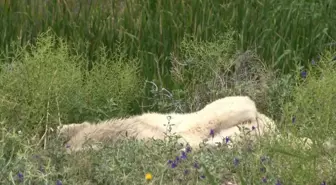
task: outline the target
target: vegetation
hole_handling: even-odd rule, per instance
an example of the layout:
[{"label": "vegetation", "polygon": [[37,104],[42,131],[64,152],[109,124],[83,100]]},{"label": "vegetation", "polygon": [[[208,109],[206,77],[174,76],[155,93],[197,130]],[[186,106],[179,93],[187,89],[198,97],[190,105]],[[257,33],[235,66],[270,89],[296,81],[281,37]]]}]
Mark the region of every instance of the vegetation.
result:
[{"label": "vegetation", "polygon": [[[0,184],[207,184],[224,184],[230,181],[239,184],[334,184],[336,180],[334,173],[336,165],[335,148],[336,117],[335,112],[336,104],[334,96],[336,82],[334,58],[336,54],[334,46],[336,30],[334,9],[336,5],[333,1],[304,0],[219,1],[131,0],[73,1],[39,0],[22,3],[18,1],[0,0],[0,125]],[[198,110],[211,101],[229,95],[248,95],[255,100],[260,111],[275,119],[282,135],[290,133],[298,137],[309,137],[313,142],[312,148],[304,148],[292,137],[279,141],[270,135],[253,144],[227,141],[234,146],[230,151],[225,144],[217,148],[209,148],[181,153],[174,137],[169,137],[166,141],[152,141],[148,142],[131,140],[106,145],[101,151],[91,151],[70,155],[66,153],[62,142],[54,131],[58,125],[76,122],[95,121],[149,111],[170,112],[186,112]]]}]

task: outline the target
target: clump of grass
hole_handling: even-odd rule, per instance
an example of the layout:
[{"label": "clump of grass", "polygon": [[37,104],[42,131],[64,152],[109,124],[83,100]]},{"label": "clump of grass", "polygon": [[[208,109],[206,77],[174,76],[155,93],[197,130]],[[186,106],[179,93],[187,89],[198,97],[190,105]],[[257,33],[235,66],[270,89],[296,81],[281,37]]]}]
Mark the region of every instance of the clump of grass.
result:
[{"label": "clump of grass", "polygon": [[[124,58],[122,53],[116,54],[113,59],[107,59],[104,55],[104,50],[102,49],[97,57],[100,61],[93,69],[90,73],[83,71],[81,63],[84,59],[79,55],[70,54],[68,45],[63,40],[56,37],[49,31],[38,37],[36,46],[30,44],[16,50],[15,57],[8,57],[10,63],[1,64],[0,83],[0,119],[4,121],[6,125],[11,125],[23,131],[34,131],[35,134],[40,133],[49,132],[49,128],[53,128],[58,124],[72,122],[81,122],[81,121],[106,118],[126,113],[132,110],[132,105],[137,98],[142,92],[142,85],[137,70],[138,69],[136,61],[132,61]],[[89,78],[84,78],[86,74]]]},{"label": "clump of grass", "polygon": [[[5,152],[15,148],[20,152],[12,152],[9,159],[4,157],[2,162],[7,165],[2,170],[1,183],[10,181],[14,184],[27,183],[50,183],[79,184],[104,184],[108,183],[119,184],[147,183],[152,184],[224,184],[228,182],[234,182],[238,184],[245,184],[249,183],[256,184],[318,184],[324,182],[333,182],[332,170],[335,163],[334,155],[326,156],[315,152],[315,149],[304,149],[303,146],[290,139],[275,140],[275,136],[268,135],[256,142],[243,141],[239,142],[229,139],[225,139],[224,144],[216,148],[203,147],[197,151],[185,145],[187,151],[180,151],[181,147],[177,143],[177,137],[169,136],[163,141],[158,140],[140,141],[132,139],[103,143],[103,147],[100,151],[89,150],[69,155],[65,153],[65,149],[55,135],[51,135],[47,149],[41,149],[34,141],[22,134],[7,131],[7,127],[3,127],[0,145],[0,156],[6,156]],[[227,144],[231,145],[233,149],[228,149]],[[150,172],[151,178],[145,178]],[[211,136],[211,130],[208,135]]]},{"label": "clump of grass", "polygon": [[[273,91],[280,90],[267,97],[280,105],[286,103],[281,116],[283,121],[279,123],[281,139],[277,139],[275,135],[268,135],[255,142],[238,142],[224,137],[224,144],[216,148],[203,147],[198,151],[189,148],[186,152],[181,152],[181,146],[177,146],[176,137],[169,137],[164,141],[138,141],[133,139],[123,140],[113,143],[105,142],[102,150],[97,151],[91,150],[68,155],[59,137],[49,129],[60,122],[109,117],[126,114],[132,108],[132,103],[141,92],[140,79],[137,74],[137,60],[126,58],[122,50],[115,54],[113,60],[109,60],[103,47],[95,54],[99,63],[93,64],[91,72],[83,71],[82,56],[69,53],[67,44],[46,33],[38,38],[36,46],[29,45],[15,52],[16,56],[10,59],[15,62],[1,65],[0,82],[1,99],[0,108],[0,163],[3,168],[0,171],[0,184],[107,184],[136,184],[140,183],[159,184],[221,184],[229,181],[244,184],[327,184],[335,182],[334,172],[336,163],[332,142],[334,134],[334,93],[335,70],[334,63],[329,61],[334,57],[328,52],[322,59],[309,69],[302,69],[296,66],[296,75],[289,84],[285,81],[276,85],[276,78],[266,83],[275,83]],[[214,99],[222,93],[238,93],[236,83],[228,83],[231,90],[212,82],[222,78],[214,79],[222,67],[230,70],[221,77],[230,82],[243,82],[250,77],[268,76],[259,69],[251,73],[245,70],[252,67],[249,63],[234,63],[241,60],[232,59],[232,38],[229,33],[225,39],[214,42],[193,42],[188,39],[184,46],[182,61],[192,58],[195,65],[182,66],[175,72],[180,91],[185,84],[190,99],[181,93],[193,110],[210,99]],[[294,138],[285,136],[288,132],[297,137],[310,137],[313,142],[312,148],[306,148]],[[216,90],[199,93],[193,93],[200,83],[205,83]],[[255,82],[243,87],[246,93],[254,92]],[[293,93],[290,100],[284,100],[286,96],[279,96],[282,92]],[[199,103],[191,104],[200,96],[204,97]],[[278,87],[291,87],[291,90],[282,90]],[[326,141],[330,141],[326,148],[323,144]],[[233,145],[232,149],[228,149],[227,144]],[[209,136],[216,134],[209,130]],[[151,174],[151,178],[146,178],[146,174]],[[41,130],[43,134],[37,135]],[[164,91],[160,89],[154,92]]]},{"label": "clump of grass", "polygon": [[250,1],[239,0],[230,2],[226,5],[225,12],[229,15],[231,24],[237,33],[237,42],[240,48],[247,49],[251,47],[255,47],[262,58],[266,60],[268,64],[275,66],[283,72],[291,72],[292,68],[296,67],[296,63],[298,62],[306,66],[310,64],[310,59],[330,45],[334,45],[335,39],[335,31],[336,27],[332,26],[326,26],[331,24],[331,20],[336,16],[332,12],[335,7],[335,3],[329,2],[325,3],[315,0],[308,3],[303,0],[293,0],[278,1],[274,0]]},{"label": "clump of grass", "polygon": [[102,45],[106,46],[108,51],[115,51],[119,42],[123,43],[127,55],[139,59],[142,73],[148,80],[160,82],[159,86],[172,89],[174,85],[171,81],[170,71],[172,62],[169,58],[170,53],[178,53],[180,43],[186,35],[192,35],[196,40],[205,41],[217,41],[215,33],[226,33],[229,26],[235,30],[234,38],[236,46],[244,51],[248,49],[256,49],[259,56],[270,66],[287,72],[294,67],[297,61],[307,65],[311,58],[326,46],[335,43],[335,15],[333,11],[335,7],[335,3],[316,0],[307,3],[303,0],[291,0],[279,1],[259,0],[247,1],[243,0],[223,2],[219,0],[207,1],[172,1],[168,0],[150,1],[145,0],[117,1],[106,0],[96,1],[48,1],[40,0],[28,2],[24,5],[18,1],[11,1],[1,0],[0,5],[1,9],[0,16],[2,23],[0,24],[1,36],[0,43],[1,53],[11,52],[7,44],[17,40],[23,45],[28,42],[35,43],[38,35],[50,28],[77,49],[73,51],[84,55],[91,60],[95,60],[95,51]]},{"label": "clump of grass", "polygon": [[[306,68],[302,68],[298,72],[297,78],[300,78],[302,85],[294,88],[294,97],[293,101],[287,104],[286,108],[288,111],[286,119],[293,119],[294,124],[290,128],[294,130],[298,135],[313,138],[316,143],[317,147],[321,147],[323,142],[328,139],[334,138],[336,128],[334,123],[336,116],[334,112],[335,106],[335,99],[333,95],[335,91],[335,62],[333,61],[334,53],[330,52],[325,52],[319,61]],[[318,132],[310,132],[310,130],[318,130]]]},{"label": "clump of grass", "polygon": [[106,48],[102,47],[96,53],[96,62],[92,65],[92,69],[89,71],[83,70],[86,76],[83,88],[86,94],[86,104],[87,110],[82,113],[82,114],[87,116],[87,119],[97,118],[100,119],[105,119],[114,116],[124,116],[130,113],[138,111],[139,106],[135,103],[140,99],[143,92],[143,81],[139,74],[139,61],[136,59],[129,59],[121,49],[121,46],[111,57],[107,57],[107,53]]},{"label": "clump of grass", "polygon": [[[78,56],[70,56],[68,53],[68,48],[62,41],[59,45],[54,45],[56,41],[54,37],[47,35],[48,32],[39,36],[36,46],[30,45],[20,48],[15,51],[15,57],[9,58],[10,63],[1,65],[2,70],[0,74],[0,86],[1,95],[0,116],[1,120],[5,120],[7,125],[15,124],[14,126],[21,129],[22,131],[40,129],[40,127],[44,127],[45,123],[52,123],[58,119],[64,120],[64,110],[70,111],[78,107],[78,102],[81,102],[83,97],[83,91],[81,91],[82,80],[82,76],[81,72],[77,66],[79,58]],[[30,54],[27,50],[33,51]]]},{"label": "clump of grass", "polygon": [[245,95],[249,96],[256,101],[258,106],[261,111],[266,111],[272,106],[270,94],[281,89],[274,86],[277,82],[276,76],[254,52],[250,50],[243,52],[239,52],[235,51],[235,42],[233,38],[233,32],[230,31],[225,34],[218,36],[218,40],[213,42],[204,42],[190,39],[186,37],[182,42],[180,49],[181,58],[172,54],[173,62],[172,75],[175,86],[171,94],[176,99],[182,99],[184,102],[184,111],[191,111],[198,110],[204,106],[205,102],[209,102],[226,96],[237,95]]}]

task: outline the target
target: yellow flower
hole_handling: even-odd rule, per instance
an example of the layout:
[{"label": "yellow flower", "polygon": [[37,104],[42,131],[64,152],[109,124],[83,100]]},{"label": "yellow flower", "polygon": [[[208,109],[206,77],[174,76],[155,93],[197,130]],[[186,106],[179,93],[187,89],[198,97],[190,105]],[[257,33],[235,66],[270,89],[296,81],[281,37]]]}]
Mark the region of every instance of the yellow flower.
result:
[{"label": "yellow flower", "polygon": [[145,178],[147,180],[152,180],[152,174],[150,173],[146,173]]}]

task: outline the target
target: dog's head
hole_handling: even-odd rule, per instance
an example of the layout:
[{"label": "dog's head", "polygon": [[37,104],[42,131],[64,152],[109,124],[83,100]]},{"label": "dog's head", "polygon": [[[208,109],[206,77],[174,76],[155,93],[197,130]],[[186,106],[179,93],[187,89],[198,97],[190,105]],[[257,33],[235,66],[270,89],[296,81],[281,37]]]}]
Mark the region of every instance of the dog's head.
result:
[{"label": "dog's head", "polygon": [[80,124],[72,123],[74,124],[61,125],[57,127],[57,132],[59,136],[66,140],[69,140],[81,131],[90,125],[88,122],[85,122]]}]

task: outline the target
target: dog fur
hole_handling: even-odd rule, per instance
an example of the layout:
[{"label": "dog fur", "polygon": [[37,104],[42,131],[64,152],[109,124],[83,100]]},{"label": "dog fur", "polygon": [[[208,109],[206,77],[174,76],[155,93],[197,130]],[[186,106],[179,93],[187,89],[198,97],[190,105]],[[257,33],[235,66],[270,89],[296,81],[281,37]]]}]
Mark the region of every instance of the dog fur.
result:
[{"label": "dog fur", "polygon": [[[232,137],[237,134],[239,135],[241,132],[237,126],[241,125],[251,129],[253,135],[261,135],[265,132],[276,129],[273,120],[258,112],[254,101],[246,96],[230,96],[215,101],[207,105],[202,109],[195,112],[183,114],[172,113],[168,114],[152,113],[148,113],[121,119],[111,119],[94,124],[87,122],[79,124],[74,124],[64,125],[58,128],[60,134],[67,140],[67,144],[71,151],[83,150],[83,145],[86,141],[101,142],[108,140],[116,140],[127,137],[134,137],[137,139],[147,139],[151,138],[158,139],[164,139],[165,134],[168,130],[168,125],[172,125],[170,132],[182,136],[180,142],[185,144],[188,143],[191,147],[196,148],[206,139],[208,144],[213,145],[221,141],[224,136]],[[215,136],[210,140],[210,130],[214,130]],[[252,131],[252,126],[255,128]]]}]

